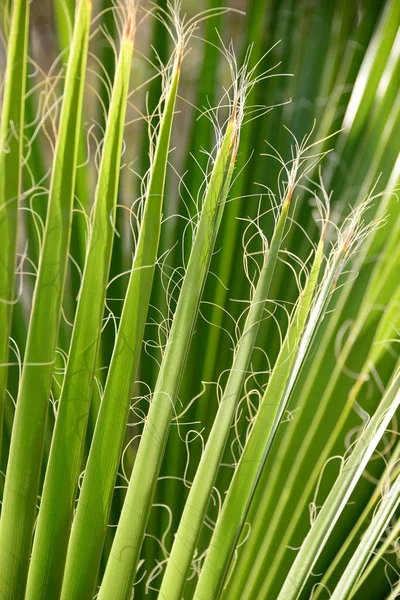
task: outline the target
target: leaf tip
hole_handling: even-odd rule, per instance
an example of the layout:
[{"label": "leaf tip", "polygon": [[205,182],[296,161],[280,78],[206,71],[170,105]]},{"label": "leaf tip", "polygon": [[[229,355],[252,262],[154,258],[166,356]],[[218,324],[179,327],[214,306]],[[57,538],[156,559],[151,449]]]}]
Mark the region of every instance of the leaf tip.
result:
[{"label": "leaf tip", "polygon": [[127,17],[125,28],[125,38],[132,42],[134,41],[134,37],[136,28],[136,13],[133,3]]},{"label": "leaf tip", "polygon": [[329,221],[330,220],[326,219],[323,224],[323,225],[321,233],[321,242],[324,242],[326,233],[328,228]]},{"label": "leaf tip", "polygon": [[182,63],[184,50],[184,41],[181,37],[177,42],[176,51],[176,57],[175,68],[179,71]]}]

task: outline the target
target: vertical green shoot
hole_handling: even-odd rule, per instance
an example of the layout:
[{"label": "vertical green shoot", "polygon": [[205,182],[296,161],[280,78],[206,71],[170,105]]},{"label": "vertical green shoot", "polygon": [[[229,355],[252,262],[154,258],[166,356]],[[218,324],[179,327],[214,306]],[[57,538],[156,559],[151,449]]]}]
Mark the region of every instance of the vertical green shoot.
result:
[{"label": "vertical green shoot", "polygon": [[172,61],[172,71],[169,83],[164,90],[165,100],[146,196],[145,206],[120,323],[87,464],[69,544],[61,598],[76,599],[92,598],[97,581],[98,570],[105,538],[117,471],[120,459],[130,404],[140,353],[156,263],[160,233],[165,182],[171,133],[180,74],[183,45],[178,45]]},{"label": "vertical green shoot", "polygon": [[65,375],[58,408],[57,417],[41,501],[28,579],[26,597],[32,599],[57,597],[61,588],[62,577],[83,452],[100,337],[114,232],[115,208],[117,199],[126,109],[131,69],[135,23],[135,14],[130,12],[122,39],[119,60],[108,117],[98,180],[93,218],[85,266]]},{"label": "vertical green shoot", "polygon": [[91,9],[91,1],[80,0],[77,9],[75,31],[67,71],[49,194],[49,206],[29,327],[28,336],[13,428],[0,524],[0,595],[15,600],[24,597],[26,580],[35,515],[45,429],[57,339],[61,313],[61,305],[68,254],[77,158],[78,137],[81,121]]},{"label": "vertical green shoot", "polygon": [[253,351],[276,265],[286,224],[298,166],[297,160],[291,174],[286,195],[282,204],[270,246],[265,252],[263,264],[244,326],[243,333],[238,345],[219,409],[189,493],[169,558],[158,597],[180,600],[183,594],[197,542],[204,519],[214,483],[223,454]]},{"label": "vertical green shoot", "polygon": [[11,27],[8,44],[8,52],[2,103],[0,130],[0,238],[1,242],[0,253],[0,449],[2,436],[3,418],[7,379],[8,350],[14,300],[14,285],[16,261],[18,212],[21,183],[25,102],[25,94],[27,63],[29,4],[28,0],[16,0],[13,5]]},{"label": "vertical green shoot", "polygon": [[236,156],[240,124],[243,107],[238,105],[239,98],[235,98],[231,116],[219,147],[207,189],[196,236],[183,282],[166,348],[130,480],[127,493],[102,584],[100,588],[99,599],[106,600],[113,598],[124,600],[130,598],[134,579],[157,480],[162,461],[174,408],[196,317],[198,312],[198,308],[231,180]]},{"label": "vertical green shoot", "polygon": [[[237,541],[263,464],[267,454],[277,425],[284,411],[296,374],[296,363],[300,364],[302,345],[307,348],[311,335],[308,326],[311,321],[310,308],[314,297],[323,256],[324,238],[323,234],[315,253],[314,261],[306,284],[291,319],[290,325],[264,395],[251,432],[248,439],[238,466],[233,478],[215,528],[195,593],[195,598],[214,597],[220,593],[230,562]],[[319,296],[320,306],[325,306],[326,296]],[[326,282],[325,289],[329,290],[331,282]],[[314,309],[319,307],[317,299]]]}]

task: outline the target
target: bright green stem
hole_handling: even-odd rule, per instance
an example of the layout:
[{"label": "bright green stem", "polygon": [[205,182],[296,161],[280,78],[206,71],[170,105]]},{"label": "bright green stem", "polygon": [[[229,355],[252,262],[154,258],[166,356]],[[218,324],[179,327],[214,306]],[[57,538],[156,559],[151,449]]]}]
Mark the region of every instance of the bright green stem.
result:
[{"label": "bright green stem", "polygon": [[[400,255],[398,240],[400,222],[396,220],[390,232],[384,251],[381,251],[366,290],[362,299],[362,303],[348,337],[321,394],[316,402],[312,394],[308,394],[305,401],[302,393],[298,401],[304,410],[308,403],[313,402],[315,407],[311,424],[301,444],[293,458],[290,471],[285,484],[285,495],[274,510],[274,519],[269,522],[269,535],[275,534],[275,528],[280,523],[283,513],[288,506],[295,484],[301,481],[301,497],[296,499],[295,507],[291,512],[291,517],[283,534],[280,546],[274,552],[270,562],[268,575],[263,577],[263,590],[273,582],[276,570],[284,557],[284,552],[293,534],[320,473],[341,430],[352,405],[352,398],[348,401],[340,412],[339,418],[336,417],[333,431],[329,431],[328,440],[321,449],[306,480],[302,479],[302,467],[308,459],[311,442],[319,430],[325,416],[330,409],[329,402],[335,402],[334,390],[341,372],[353,348],[356,338],[372,323],[376,328],[376,321],[380,313],[372,310],[374,306],[381,304],[386,305],[393,292],[393,278],[392,273],[396,271]],[[293,428],[284,434],[293,440],[300,433],[296,428],[301,419],[293,422]],[[264,510],[271,497],[271,487],[266,487],[261,510]],[[256,527],[264,530],[263,517],[257,517]],[[271,543],[271,537],[264,537],[263,546]],[[274,464],[271,469],[275,478],[279,474]],[[373,346],[372,352],[375,356],[379,346]],[[285,453],[288,446],[283,446]]]},{"label": "bright green stem", "polygon": [[[355,404],[366,381],[370,377],[372,365],[376,368],[380,359],[384,360],[386,349],[386,341],[394,336],[400,318],[398,307],[400,299],[400,285],[387,307],[372,342],[370,351],[361,370],[360,375],[350,392],[348,397],[341,410],[340,415],[335,424],[323,450],[315,464],[312,475],[303,487],[303,494],[298,502],[297,507],[303,503],[309,498],[318,476],[335,445],[345,431],[349,416]],[[271,547],[271,537],[263,535],[266,527],[266,516],[265,509],[269,504],[268,494],[270,490],[267,486],[259,501],[264,510],[258,512],[256,520],[252,524],[252,534],[256,547],[261,549],[259,555],[255,557],[247,552],[241,556],[239,569],[242,577],[242,581],[246,580],[246,590],[251,595],[257,587],[257,583],[262,581],[261,593],[266,593],[270,584],[274,577],[274,571],[269,572],[267,578],[264,574],[264,562]],[[284,541],[281,548],[273,555],[277,559],[286,545]],[[245,575],[246,568],[252,571],[250,576]],[[316,595],[320,593],[317,588]],[[295,513],[293,519],[297,518]],[[335,560],[340,555],[340,551]]]},{"label": "bright green stem", "polygon": [[341,472],[304,541],[291,568],[278,597],[281,600],[295,600],[303,588],[334,527],[376,447],[397,409],[400,403],[400,370],[398,370],[393,379],[379,406],[360,437],[349,458],[343,466]]},{"label": "bright green stem", "polygon": [[21,189],[21,182],[25,101],[26,73],[28,37],[29,0],[15,0],[13,7],[10,36],[9,34],[7,65],[5,75],[0,128],[0,288],[0,447],[1,449],[4,409],[7,381],[9,344],[14,300],[14,287],[16,260],[18,212]]},{"label": "bright green stem", "polygon": [[74,37],[67,71],[49,195],[49,206],[29,327],[28,336],[13,428],[0,525],[0,596],[17,600],[24,595],[36,506],[45,430],[51,383],[61,311],[61,305],[67,261],[72,214],[78,141],[77,133],[80,129],[91,10],[91,1],[81,0],[78,7]]},{"label": "bright green stem", "polygon": [[300,297],[275,366],[262,400],[256,419],[231,483],[214,531],[205,561],[194,596],[196,600],[218,597],[220,592],[252,497],[278,425],[286,407],[289,396],[324,308],[334,279],[335,268],[325,281],[314,308],[310,316],[310,309],[318,279],[323,253],[323,238],[317,248],[312,269],[304,290]]},{"label": "bright green stem", "polygon": [[[366,566],[361,575],[354,586],[349,598],[353,598],[360,588],[369,578],[376,567],[380,565],[386,553],[390,552],[393,547],[395,547],[400,531],[400,520],[397,518],[395,513],[392,517],[392,522],[387,524],[387,528],[386,531],[382,531],[382,537],[384,537],[378,549],[374,551],[372,556]],[[381,497],[381,490],[378,489],[379,496]]]},{"label": "bright green stem", "polygon": [[[314,591],[313,600],[317,600],[324,592],[329,584],[329,580],[336,575],[344,559],[350,553],[351,548],[355,541],[360,538],[365,525],[373,514],[375,508],[381,496],[381,491],[389,480],[391,484],[400,471],[397,464],[400,456],[400,443],[397,443],[386,469],[372,495],[351,531],[332,562],[326,570],[318,586]],[[369,564],[368,569],[372,566],[375,559],[379,562],[380,556],[376,554]],[[396,537],[400,527],[400,523],[398,528],[392,530]],[[368,572],[364,571],[362,578]],[[392,533],[387,538],[389,541]],[[361,582],[361,578],[357,585]]]},{"label": "bright green stem", "polygon": [[388,493],[384,494],[378,509],[366,531],[364,532],[358,548],[356,549],[333,592],[330,600],[340,600],[343,598],[351,597],[351,593],[365,568],[378,543],[388,526],[400,502],[400,476],[399,474]]},{"label": "bright green stem", "polygon": [[223,454],[253,351],[275,268],[287,219],[290,203],[290,196],[284,203],[271,241],[271,245],[266,255],[244,327],[244,331],[238,346],[220,406],[188,496],[171,552],[159,594],[159,599],[180,600],[182,596],[212,490]]},{"label": "bright green stem", "polygon": [[72,529],[61,596],[63,600],[75,598],[81,600],[93,597],[109,516],[117,471],[119,465],[130,404],[140,353],[153,280],[159,242],[165,181],[170,140],[180,73],[180,56],[178,56],[166,100],[146,198],[145,209],[116,341],[84,477],[75,520]]},{"label": "bright green stem", "polygon": [[133,48],[133,40],[128,30],[124,35],[107,123],[95,203],[94,215],[80,294],[64,381],[61,394],[42,496],[28,579],[26,599],[57,598],[60,592],[65,559],[77,489],[78,478],[80,473],[99,343],[114,233],[115,207],[117,199],[122,145]]},{"label": "bright green stem", "polygon": [[201,296],[209,266],[233,171],[233,156],[237,132],[235,122],[230,120],[225,134],[220,146],[209,183],[197,232],[178,302],[166,348],[132,473],[126,497],[99,595],[99,600],[126,600],[130,597],[146,526],[168,436],[171,421]]}]

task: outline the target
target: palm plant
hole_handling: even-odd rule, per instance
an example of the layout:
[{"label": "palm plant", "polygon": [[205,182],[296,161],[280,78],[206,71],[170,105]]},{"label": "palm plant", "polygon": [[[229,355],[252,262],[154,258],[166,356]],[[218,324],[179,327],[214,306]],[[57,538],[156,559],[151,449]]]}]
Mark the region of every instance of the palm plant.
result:
[{"label": "palm plant", "polygon": [[119,600],[147,597],[163,599],[395,599],[400,592],[397,561],[400,495],[396,414],[400,399],[399,327],[400,275],[399,148],[400,5],[397,0],[317,3],[306,0],[247,0],[244,13],[208,0],[200,13],[189,1],[138,5],[130,1],[52,0],[53,36],[44,54],[38,27],[39,2],[15,0],[2,6],[4,61],[0,133],[0,420],[1,439],[0,595],[6,599]]}]

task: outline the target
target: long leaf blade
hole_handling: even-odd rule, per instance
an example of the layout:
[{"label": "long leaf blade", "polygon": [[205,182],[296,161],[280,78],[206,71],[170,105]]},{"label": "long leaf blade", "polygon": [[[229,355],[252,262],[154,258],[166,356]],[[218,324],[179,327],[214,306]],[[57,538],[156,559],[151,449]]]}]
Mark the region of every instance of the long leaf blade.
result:
[{"label": "long leaf blade", "polygon": [[222,457],[253,351],[275,269],[288,215],[293,189],[289,187],[275,228],[270,247],[267,251],[257,285],[244,326],[243,333],[236,352],[218,412],[214,421],[213,426],[194,478],[180,521],[159,594],[160,599],[166,597],[179,600],[182,596],[209,500]]},{"label": "long leaf blade", "polygon": [[26,597],[34,599],[59,596],[79,474],[81,468],[94,376],[103,316],[106,289],[111,258],[116,204],[117,199],[123,136],[133,48],[134,16],[130,14],[122,41],[119,61],[107,123],[97,189],[94,214],[85,267],[64,380],[41,501],[28,579]]},{"label": "long leaf blade", "polygon": [[369,526],[364,534],[358,547],[355,551],[333,592],[331,596],[332,600],[338,600],[348,597],[357,582],[365,567],[368,560],[375,549],[380,539],[389,525],[390,520],[395,512],[400,502],[400,476],[398,476],[388,492],[384,494],[380,505]]},{"label": "long leaf blade", "polygon": [[[316,251],[313,265],[307,283],[298,303],[270,381],[266,390],[254,425],[247,442],[237,469],[234,475],[220,515],[217,522],[195,593],[195,598],[199,599],[209,595],[219,595],[236,542],[238,538],[265,455],[269,448],[275,425],[281,418],[286,389],[290,387],[290,381],[293,376],[291,368],[296,359],[299,342],[303,337],[307,341],[307,330],[303,331],[317,284],[323,253],[323,238]],[[331,282],[328,278],[325,287],[329,290]]]},{"label": "long leaf blade", "polygon": [[0,256],[0,446],[2,437],[4,405],[7,380],[7,370],[9,339],[11,327],[16,259],[18,209],[21,186],[23,139],[23,130],[25,107],[24,99],[26,83],[29,10],[29,0],[17,0],[13,7],[11,28],[8,46],[8,53],[1,115],[0,134],[0,237],[1,241]]},{"label": "long leaf blade", "polygon": [[353,451],[343,467],[338,478],[300,549],[279,594],[279,600],[285,600],[297,598],[303,587],[332,530],[358,481],[364,469],[400,403],[400,370],[398,370],[393,379],[378,408],[358,440]]},{"label": "long leaf blade", "polygon": [[22,376],[18,396],[10,449],[0,525],[0,593],[6,598],[19,599],[24,595],[33,527],[35,515],[44,436],[57,338],[61,312],[61,304],[68,253],[77,155],[77,132],[80,128],[91,9],[91,1],[81,0],[78,7],[73,43],[67,69],[62,109],[49,196],[49,208],[32,309]]},{"label": "long leaf blade", "polygon": [[103,600],[112,598],[129,599],[135,574],[158,474],[160,469],[171,420],[191,336],[201,296],[233,171],[238,135],[235,110],[229,121],[217,155],[207,190],[198,228],[187,270],[179,297],[178,303],[148,415],[131,476],[130,482],[99,595],[99,599]]},{"label": "long leaf blade", "polygon": [[85,473],[70,541],[62,590],[62,598],[91,598],[96,584],[98,571],[108,520],[117,471],[121,454],[133,386],[137,369],[157,255],[161,224],[161,216],[170,139],[180,73],[181,55],[179,49],[167,95],[146,197],[146,202],[119,328]]}]

